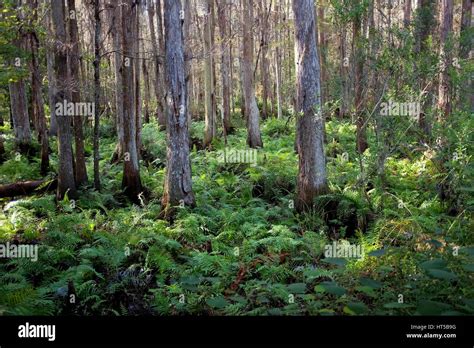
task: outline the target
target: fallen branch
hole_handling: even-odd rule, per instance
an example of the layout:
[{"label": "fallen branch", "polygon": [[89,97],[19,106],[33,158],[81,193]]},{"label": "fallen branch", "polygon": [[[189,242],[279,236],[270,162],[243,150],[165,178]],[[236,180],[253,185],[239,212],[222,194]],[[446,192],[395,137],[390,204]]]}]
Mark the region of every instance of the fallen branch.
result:
[{"label": "fallen branch", "polygon": [[46,179],[48,180],[27,181],[4,185],[0,185],[0,198],[10,197],[17,196],[33,194],[38,193],[42,193],[55,190],[57,187],[57,179]]}]

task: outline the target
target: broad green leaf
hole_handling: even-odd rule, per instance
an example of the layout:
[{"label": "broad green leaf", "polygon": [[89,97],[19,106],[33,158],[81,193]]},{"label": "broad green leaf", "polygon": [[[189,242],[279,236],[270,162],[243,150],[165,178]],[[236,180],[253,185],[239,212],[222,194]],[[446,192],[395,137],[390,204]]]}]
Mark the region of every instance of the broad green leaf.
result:
[{"label": "broad green leaf", "polygon": [[368,286],[359,286],[355,287],[355,290],[363,293],[367,295],[368,296],[372,297],[376,297],[377,295],[377,294],[373,288]]},{"label": "broad green leaf", "polygon": [[229,305],[229,302],[222,296],[216,296],[218,297],[211,298],[206,301],[206,302],[209,306],[213,308],[220,309],[224,308]]},{"label": "broad green leaf", "polygon": [[292,283],[294,284],[290,284],[287,286],[287,290],[292,294],[304,294],[306,291],[306,284],[304,283]]},{"label": "broad green leaf", "polygon": [[432,259],[434,260],[429,260],[424,262],[420,264],[420,267],[424,269],[424,270],[435,269],[442,270],[446,268],[447,264],[447,262],[441,259]]},{"label": "broad green leaf", "polygon": [[349,302],[344,308],[344,312],[350,314],[355,315],[359,315],[364,314],[368,312],[368,308],[364,303],[360,302]]},{"label": "broad green leaf", "polygon": [[464,265],[463,268],[465,270],[469,272],[474,272],[474,264],[466,264],[468,265]]},{"label": "broad green leaf", "polygon": [[347,291],[345,289],[334,282],[322,282],[315,287],[315,291],[318,292],[326,292],[333,295],[340,296],[344,295]]},{"label": "broad green leaf", "polygon": [[459,252],[463,254],[468,254],[466,255],[474,256],[474,247],[464,247],[460,249]]},{"label": "broad green leaf", "polygon": [[422,315],[439,315],[444,312],[449,310],[452,308],[450,305],[443,303],[435,301],[427,300],[420,300],[417,306],[417,312]]},{"label": "broad green leaf", "polygon": [[451,281],[456,280],[458,279],[457,275],[451,272],[442,270],[434,269],[431,269],[427,270],[427,272],[431,277],[443,280]]},{"label": "broad green leaf", "polygon": [[339,267],[342,267],[346,265],[347,264],[347,260],[343,258],[324,258],[326,259],[322,259],[321,261],[326,263],[335,265]]},{"label": "broad green leaf", "polygon": [[366,278],[364,277],[360,279],[360,284],[374,289],[379,289],[384,285],[380,282],[369,278]]}]

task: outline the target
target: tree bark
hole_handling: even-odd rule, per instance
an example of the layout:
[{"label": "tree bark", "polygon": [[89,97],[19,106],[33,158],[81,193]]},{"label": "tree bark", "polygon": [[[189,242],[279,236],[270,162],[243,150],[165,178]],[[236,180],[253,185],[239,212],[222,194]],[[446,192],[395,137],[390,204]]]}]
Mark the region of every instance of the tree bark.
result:
[{"label": "tree bark", "polygon": [[438,106],[441,113],[440,120],[446,120],[449,116],[451,112],[452,102],[452,82],[448,72],[448,70],[451,64],[452,49],[448,41],[451,37],[453,29],[453,0],[441,0],[441,12],[440,35],[440,59],[442,63],[442,68],[439,76],[438,97]]},{"label": "tree bark", "polygon": [[28,0],[28,4],[32,11],[32,23],[29,35],[29,40],[31,56],[31,87],[33,118],[37,121],[36,128],[38,133],[38,137],[41,147],[41,156],[40,172],[43,176],[47,173],[49,165],[49,147],[47,129],[41,91],[42,82],[39,63],[39,41],[33,26],[37,23],[37,16],[38,0]]},{"label": "tree bark", "polygon": [[[77,15],[75,5],[75,0],[67,0],[68,10],[68,21],[69,47],[69,54],[68,58],[70,78],[69,77],[71,92],[71,102],[76,103],[81,102],[79,69],[80,61],[79,40],[77,22]],[[83,119],[84,115],[74,115],[73,121],[74,127],[75,149],[75,174],[76,186],[80,186],[86,184],[88,180],[85,159],[83,123]]]},{"label": "tree bark", "polygon": [[165,46],[166,57],[165,66],[165,77],[168,96],[167,117],[167,142],[168,146],[166,174],[164,186],[164,194],[162,200],[162,216],[170,219],[174,214],[176,205],[195,206],[195,198],[192,190],[191,171],[191,165],[189,155],[189,140],[187,118],[187,94],[185,77],[184,42],[180,18],[181,4],[180,0],[168,0],[164,2]]},{"label": "tree bark", "polygon": [[[353,19],[353,58],[355,65],[355,97],[354,101],[355,105],[357,132],[356,136],[357,148],[358,153],[362,154],[367,149],[368,145],[366,131],[366,122],[363,107],[363,87],[362,81],[364,58],[362,48],[362,43],[360,39],[361,21],[361,15],[359,14]],[[359,1],[356,1],[356,6],[359,6]]]},{"label": "tree bark", "polygon": [[[63,0],[51,0],[52,17],[55,37],[55,55],[54,68],[56,85],[54,99],[54,106],[58,103],[62,103],[70,98],[68,87],[67,41],[65,22],[65,5]],[[67,192],[68,198],[77,198],[76,186],[74,177],[71,126],[71,117],[67,115],[57,116],[58,132],[58,149],[59,157],[58,176],[57,199],[62,200]]]},{"label": "tree bark", "polygon": [[[27,99],[25,84],[23,77],[20,77],[9,83],[10,105],[12,124],[15,136],[15,142],[17,149],[20,153],[28,154],[31,148],[31,133]],[[25,34],[21,28],[20,28],[15,39],[13,40],[13,44],[18,51],[23,51],[26,47]],[[16,67],[22,67],[25,58],[16,57],[12,65]],[[21,22],[21,9],[18,7],[21,5],[21,1],[17,0],[14,5],[16,8],[18,15],[17,19]]]},{"label": "tree bark", "polygon": [[230,52],[227,47],[230,43],[229,27],[230,25],[228,13],[229,13],[228,6],[230,5],[224,1],[216,0],[218,11],[218,23],[220,32],[221,48],[221,66],[222,88],[222,98],[223,120],[223,125],[225,134],[228,134],[231,129],[231,122],[230,120],[231,116],[230,93],[230,71],[231,67]]},{"label": "tree bark", "polygon": [[339,69],[341,84],[341,101],[339,113],[339,118],[344,119],[349,117],[350,92],[349,83],[349,58],[347,54],[346,23],[341,23],[341,31],[339,35],[339,46],[340,56]]},{"label": "tree bark", "polygon": [[34,193],[43,193],[49,191],[54,191],[57,187],[57,181],[56,179],[52,181],[47,185],[44,185],[50,181],[48,178],[48,180],[26,181],[3,185],[0,185],[0,198],[20,196],[24,195],[28,195]]},{"label": "tree bark", "polygon": [[100,64],[101,60],[100,47],[101,28],[100,9],[100,0],[93,0],[95,29],[94,34],[94,60],[93,64],[94,68],[94,101],[95,105],[94,124],[93,150],[94,152],[94,188],[99,192],[101,188],[99,167],[100,151],[99,153],[100,129],[100,121],[99,117],[100,113]]},{"label": "tree bark", "polygon": [[137,39],[136,30],[136,11],[138,11],[138,6],[134,0],[124,0],[122,6],[120,6],[121,16],[120,20],[121,26],[121,47],[123,54],[123,62],[120,69],[121,79],[120,92],[120,96],[123,103],[123,120],[124,140],[123,144],[124,162],[124,167],[122,185],[125,194],[134,202],[140,202],[138,197],[142,190],[139,168],[136,133],[137,129],[136,116],[136,101],[134,71],[136,67],[134,53],[135,55],[135,45],[133,41]]},{"label": "tree bark", "polygon": [[315,28],[314,5],[312,0],[293,0],[293,9],[295,17],[295,42],[297,111],[298,117],[297,122],[299,142],[297,142],[299,158],[299,172],[297,180],[297,196],[296,209],[301,212],[311,208],[315,197],[327,191],[327,185],[326,162],[324,150],[324,123],[321,110],[321,91],[320,68],[318,57],[318,50],[315,33]]},{"label": "tree bark", "polygon": [[404,14],[403,19],[404,27],[407,28],[408,28],[411,22],[411,12],[412,8],[411,4],[412,0],[404,0]]},{"label": "tree bark", "polygon": [[204,43],[204,50],[205,60],[204,64],[205,86],[205,124],[204,147],[210,147],[212,141],[216,136],[216,118],[215,95],[215,85],[214,81],[215,77],[214,72],[214,60],[213,51],[214,43],[213,39],[214,21],[213,0],[204,0],[202,4],[206,9],[205,19],[203,31]]},{"label": "tree bark", "polygon": [[161,50],[158,49],[158,44],[155,32],[154,15],[155,17],[155,7],[153,1],[148,5],[148,13],[150,32],[150,37],[153,51],[154,59],[154,70],[155,76],[154,80],[155,94],[157,102],[157,109],[156,111],[158,123],[163,129],[166,127],[166,116],[165,118],[162,102],[163,104],[163,97],[161,81],[159,53]]},{"label": "tree bark", "polygon": [[263,147],[263,143],[261,138],[259,122],[260,114],[256,100],[254,86],[253,69],[254,43],[252,30],[254,21],[253,10],[253,2],[250,0],[243,0],[243,15],[242,19],[243,33],[243,56],[241,61],[242,67],[243,90],[245,105],[245,109],[247,121],[247,143],[249,147],[254,148]]}]

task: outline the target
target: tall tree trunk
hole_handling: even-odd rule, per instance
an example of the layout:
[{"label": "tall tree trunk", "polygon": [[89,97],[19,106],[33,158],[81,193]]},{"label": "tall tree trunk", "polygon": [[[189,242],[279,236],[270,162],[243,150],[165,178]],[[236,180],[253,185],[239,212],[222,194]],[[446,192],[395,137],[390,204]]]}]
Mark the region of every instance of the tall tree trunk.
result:
[{"label": "tall tree trunk", "polygon": [[122,187],[126,195],[134,202],[140,202],[138,197],[141,192],[142,188],[140,176],[137,146],[136,130],[136,101],[134,71],[136,67],[134,54],[136,50],[134,40],[137,39],[136,31],[137,27],[136,25],[138,6],[134,0],[124,0],[122,6],[120,6],[121,15],[120,19],[121,27],[121,45],[123,56],[123,63],[120,69],[121,77],[120,96],[123,103],[123,120],[124,140],[123,144],[124,162],[124,167],[122,183]]},{"label": "tall tree trunk", "polygon": [[[28,154],[31,148],[31,134],[26,91],[24,79],[22,78],[16,78],[15,81],[9,82],[10,103],[12,124],[14,130],[16,147],[21,153]],[[26,49],[25,35],[20,28],[16,37],[13,41],[13,44],[19,52]],[[17,9],[18,16],[18,20],[21,21],[21,1],[17,0],[14,5]],[[23,58],[16,57],[12,65],[20,67],[23,63]]]},{"label": "tall tree trunk", "polygon": [[267,55],[268,49],[268,16],[270,13],[271,5],[271,1],[267,6],[267,0],[262,0],[259,4],[260,19],[261,23],[260,27],[261,35],[260,52],[261,56],[260,61],[260,73],[262,89],[262,118],[265,119],[268,117],[269,110],[268,109],[268,99],[269,95],[268,80],[268,59]]},{"label": "tall tree trunk", "polygon": [[165,69],[165,77],[168,96],[167,133],[167,141],[168,145],[166,174],[162,202],[162,215],[167,218],[174,216],[174,207],[178,205],[195,206],[195,198],[192,190],[191,171],[191,165],[189,155],[189,142],[187,118],[187,94],[185,77],[184,42],[180,18],[181,4],[180,0],[168,0],[164,2],[165,24],[165,50],[166,54]]},{"label": "tall tree trunk", "polygon": [[282,81],[281,66],[282,68],[281,59],[280,41],[281,35],[280,20],[281,6],[281,2],[279,2],[276,14],[276,35],[277,43],[275,49],[275,85],[277,108],[277,118],[280,119],[283,117],[282,112],[282,106],[281,87]]},{"label": "tall tree trunk", "polygon": [[[46,51],[47,66],[48,88],[48,103],[50,110],[50,121],[49,136],[57,136],[57,120],[55,110],[54,96],[56,92],[55,93],[55,89],[54,62],[54,53],[50,50]],[[50,34],[52,37],[52,32]]]},{"label": "tall tree trunk", "polygon": [[149,110],[150,98],[150,81],[147,64],[145,59],[143,59],[142,62],[142,68],[144,83],[144,122],[149,124],[150,120],[150,114]]},{"label": "tall tree trunk", "polygon": [[449,42],[453,29],[453,0],[441,0],[441,12],[440,35],[440,58],[443,63],[442,64],[443,68],[439,75],[438,98],[438,106],[441,112],[440,120],[446,120],[449,116],[451,112],[452,102],[452,82],[448,72],[448,70],[451,64],[452,48]]},{"label": "tall tree trunk", "polygon": [[404,0],[404,14],[403,19],[404,27],[407,28],[409,27],[411,20],[412,0]]},{"label": "tall tree trunk", "polygon": [[[65,4],[63,0],[51,0],[52,17],[55,37],[55,57],[54,66],[56,86],[54,100],[55,104],[64,102],[64,100],[70,100],[68,81],[67,44],[68,46],[65,23]],[[58,177],[57,198],[62,200],[67,192],[68,198],[76,198],[77,194],[74,176],[73,163],[71,124],[71,117],[66,113],[62,116],[57,115],[58,133],[58,150],[59,156]]]},{"label": "tall tree trunk", "polygon": [[[355,97],[354,101],[355,105],[356,122],[357,128],[356,140],[357,144],[357,151],[361,154],[368,148],[366,130],[366,122],[364,114],[363,95],[363,84],[362,80],[364,59],[362,48],[362,43],[360,39],[361,21],[361,15],[359,14],[353,19],[353,58],[355,65]],[[360,4],[359,1],[356,1],[356,6]]]},{"label": "tall tree trunk", "polygon": [[344,119],[349,117],[350,92],[349,83],[349,58],[347,52],[346,24],[341,22],[341,31],[339,37],[339,49],[340,53],[339,70],[340,77],[341,83],[341,101],[339,113],[339,118]]},{"label": "tall tree trunk", "polygon": [[243,48],[242,67],[243,89],[247,122],[247,129],[248,133],[247,138],[247,143],[249,147],[254,148],[263,147],[263,143],[261,138],[259,122],[260,114],[256,100],[254,87],[253,68],[254,64],[253,59],[254,54],[253,25],[254,21],[253,10],[253,2],[250,0],[243,0],[244,5],[243,10],[242,27],[243,25]]},{"label": "tall tree trunk", "polygon": [[[68,59],[71,85],[71,102],[76,103],[81,103],[79,69],[80,63],[79,40],[77,22],[77,15],[75,5],[75,0],[67,0],[68,10],[69,15],[68,18],[69,46],[69,55]],[[84,139],[83,128],[83,119],[84,115],[74,115],[73,121],[74,125],[75,151],[75,175],[76,185],[80,186],[86,183],[88,179],[85,161]]]},{"label": "tall tree trunk", "polygon": [[230,50],[226,47],[230,45],[230,40],[229,29],[230,23],[228,13],[229,12],[228,8],[229,4],[223,1],[216,0],[218,11],[218,23],[220,32],[221,48],[221,66],[222,88],[223,123],[225,134],[229,132],[231,128],[231,124],[230,120],[231,116],[230,93],[230,68],[231,70]]},{"label": "tall tree trunk", "polygon": [[[433,4],[432,4],[431,0],[420,0],[416,11],[415,42],[415,55],[419,57],[423,60],[429,59],[426,53],[428,49],[428,39],[435,25]],[[426,112],[432,103],[432,98],[431,96],[433,88],[431,87],[423,97],[421,104],[421,110],[418,120],[418,124],[423,133],[427,137],[429,137],[431,130],[431,122],[427,118]],[[418,74],[417,78],[419,82],[419,86],[420,92],[424,90],[427,83],[427,69],[417,68]],[[422,61],[421,67],[430,65],[426,61]]]},{"label": "tall tree trunk", "polygon": [[326,34],[327,30],[324,25],[325,21],[325,6],[324,1],[320,0],[318,7],[318,16],[317,20],[319,24],[320,30],[318,31],[319,35],[319,48],[321,67],[321,77],[322,87],[321,91],[322,95],[322,105],[329,99],[328,95],[327,80],[328,82],[327,75],[327,43]]},{"label": "tall tree trunk", "polygon": [[[472,41],[473,31],[471,23],[472,21],[472,7],[474,2],[471,0],[463,0],[462,7],[462,14],[460,32],[460,51],[459,55],[461,59],[468,59],[470,52],[472,48]],[[474,80],[471,75],[465,83],[465,87],[463,89],[462,97],[468,104],[470,110],[474,110]]]},{"label": "tall tree trunk", "polygon": [[295,44],[297,109],[298,117],[297,122],[299,142],[297,142],[299,158],[299,172],[297,180],[297,198],[296,207],[298,211],[304,211],[312,207],[314,198],[318,195],[327,191],[327,185],[326,162],[324,150],[324,123],[321,110],[321,92],[320,67],[318,57],[318,50],[315,33],[316,24],[314,14],[314,4],[312,0],[293,0],[293,9],[295,17]]},{"label": "tall tree trunk", "polygon": [[133,19],[135,24],[134,33],[134,54],[133,54],[135,58],[134,62],[135,64],[133,72],[134,72],[134,95],[135,117],[136,127],[135,131],[137,154],[139,160],[141,157],[141,140],[142,118],[142,98],[140,88],[140,73],[141,69],[140,62],[140,27],[139,25],[140,1],[135,1],[135,6],[136,8],[134,14],[135,18]]},{"label": "tall tree trunk", "polygon": [[24,79],[18,79],[17,81],[9,83],[10,100],[11,108],[11,112],[16,145],[20,153],[27,154],[31,147],[31,132],[30,128],[27,104],[27,100]]},{"label": "tall tree trunk", "polygon": [[31,56],[31,86],[33,118],[37,123],[36,128],[38,132],[38,137],[41,147],[41,157],[40,172],[43,176],[47,173],[49,165],[49,147],[46,120],[43,105],[41,88],[42,86],[42,82],[39,63],[39,41],[33,26],[37,23],[37,19],[38,0],[28,0],[28,4],[32,11],[32,25],[29,34],[29,40]]},{"label": "tall tree trunk", "polygon": [[94,188],[99,192],[101,188],[99,166],[100,153],[99,150],[99,139],[100,121],[99,117],[100,113],[100,65],[101,60],[100,47],[101,22],[100,15],[100,0],[94,0],[93,7],[94,5],[94,19],[95,23],[94,40],[94,60],[93,64],[94,68],[94,101],[95,105],[94,124],[93,150],[94,152]]},{"label": "tall tree trunk", "polygon": [[165,118],[162,102],[163,104],[163,96],[162,92],[160,68],[159,52],[162,52],[158,48],[158,43],[155,32],[154,15],[155,17],[155,6],[153,2],[148,3],[148,13],[150,32],[150,37],[153,51],[154,61],[154,71],[155,75],[154,82],[155,94],[157,102],[157,109],[156,111],[158,123],[163,129],[166,127],[166,116]]},{"label": "tall tree trunk", "polygon": [[113,44],[114,56],[115,78],[115,83],[116,91],[115,95],[116,113],[116,125],[118,140],[117,145],[112,158],[112,162],[116,162],[123,158],[124,152],[124,115],[122,93],[122,66],[126,63],[130,63],[130,59],[126,62],[123,56],[121,40],[122,40],[121,7],[114,0],[110,0],[109,6],[111,7],[113,13],[112,22],[113,29],[111,31]]},{"label": "tall tree trunk", "polygon": [[204,64],[205,86],[205,125],[204,146],[209,147],[216,136],[216,110],[214,101],[215,99],[214,66],[213,47],[214,49],[213,34],[213,29],[214,21],[213,0],[204,0],[203,5],[206,9],[205,20],[203,31],[205,60]]}]

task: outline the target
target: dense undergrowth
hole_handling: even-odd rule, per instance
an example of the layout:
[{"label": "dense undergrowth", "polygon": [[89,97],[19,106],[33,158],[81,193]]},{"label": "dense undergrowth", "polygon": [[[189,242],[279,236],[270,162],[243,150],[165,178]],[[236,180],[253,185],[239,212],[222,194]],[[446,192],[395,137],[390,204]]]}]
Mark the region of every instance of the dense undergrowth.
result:
[{"label": "dense undergrowth", "polygon": [[[402,126],[394,135],[394,145],[386,162],[384,189],[377,175],[377,146],[374,134],[369,134],[370,148],[360,159],[355,152],[355,127],[349,123],[332,120],[327,123],[327,151],[330,194],[318,198],[314,212],[298,216],[293,207],[298,159],[294,151],[294,124],[271,119],[262,123],[264,149],[259,150],[257,165],[222,163],[218,162],[218,152],[224,148],[223,142],[214,143],[214,151],[203,151],[195,143],[191,155],[196,209],[180,209],[173,225],[158,219],[163,183],[166,149],[165,135],[153,124],[144,125],[142,139],[147,155],[142,162],[141,177],[150,194],[140,207],[131,205],[120,192],[122,165],[109,164],[115,145],[113,125],[105,123],[101,126],[101,166],[103,190],[99,193],[87,188],[82,191],[80,200],[55,202],[53,194],[4,200],[0,220],[0,242],[39,244],[38,262],[22,259],[0,260],[0,313],[4,315],[50,315],[59,314],[94,315],[243,315],[474,314],[474,246],[473,198],[472,123],[466,115],[454,115],[451,128],[442,130],[450,140],[448,147],[442,149],[417,142],[417,134],[406,133]],[[38,160],[17,155],[9,146],[12,134],[6,125],[3,130],[6,136],[7,156],[0,168],[0,182],[5,183],[40,177]],[[363,258],[326,258],[324,247],[334,241],[362,245],[364,252]],[[228,148],[245,149],[245,129],[239,128],[228,138]],[[450,199],[440,199],[439,188],[442,182],[449,183]],[[191,136],[199,140],[203,127],[202,122],[194,122]],[[449,158],[442,171],[436,163],[439,157]],[[50,157],[53,168],[58,163],[55,149]],[[88,161],[91,167],[91,145],[87,144]],[[396,145],[397,136],[404,144]]]}]

